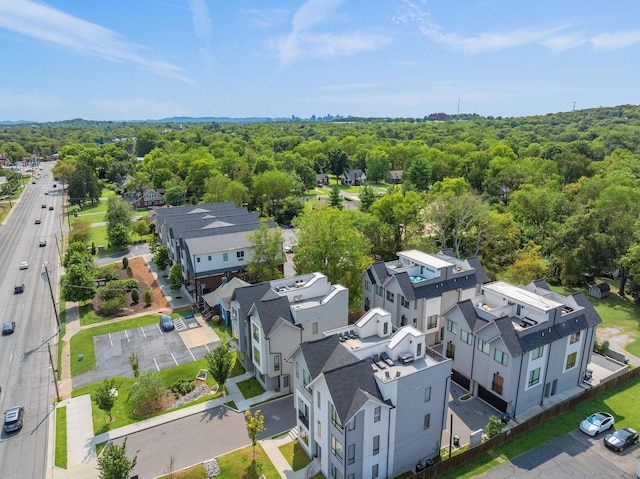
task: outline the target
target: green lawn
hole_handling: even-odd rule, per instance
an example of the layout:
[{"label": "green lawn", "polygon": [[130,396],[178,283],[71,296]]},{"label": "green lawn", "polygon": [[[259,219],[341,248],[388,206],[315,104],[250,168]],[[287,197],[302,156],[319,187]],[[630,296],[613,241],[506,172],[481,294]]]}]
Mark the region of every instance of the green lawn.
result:
[{"label": "green lawn", "polygon": [[311,462],[311,458],[307,454],[301,445],[300,445],[298,440],[295,440],[283,445],[279,448],[283,455],[291,466],[294,472],[304,468]]},{"label": "green lawn", "polygon": [[66,406],[63,406],[56,409],[56,424],[55,447],[55,466],[66,469],[67,465],[67,415]]},{"label": "green lawn", "polygon": [[228,340],[232,338],[232,328],[229,326],[227,326],[221,321],[217,323],[213,321],[208,321],[209,326],[213,329],[221,340]]},{"label": "green lawn", "polygon": [[265,392],[263,388],[257,380],[257,379],[253,377],[237,383],[237,386],[245,399],[248,399],[259,395]]},{"label": "green lawn", "polygon": [[256,457],[253,459],[253,447],[249,446],[227,454],[217,458],[219,464],[221,469],[221,474],[216,478],[221,479],[235,479],[239,478],[248,479],[257,479],[263,474],[268,479],[279,479],[280,475],[271,462],[268,456],[259,443],[255,448]]},{"label": "green lawn", "polygon": [[[71,375],[76,376],[95,368],[95,355],[93,339],[94,336],[136,327],[144,326],[157,323],[158,319],[158,315],[146,315],[126,320],[105,324],[92,328],[82,330],[71,337],[70,345],[71,357]],[[83,360],[78,360],[78,354],[83,354]]]},{"label": "green lawn", "polygon": [[640,397],[640,378],[624,384],[595,398],[582,402],[570,410],[535,427],[501,446],[496,447],[494,451],[499,459],[487,454],[439,477],[450,479],[475,477],[497,466],[502,462],[510,460],[555,438],[563,435],[577,428],[581,420],[596,411],[607,411],[612,413],[616,420],[616,428],[628,426],[635,427],[640,423],[640,409],[636,405],[637,398]]},{"label": "green lawn", "polygon": [[202,479],[207,477],[207,474],[203,464],[198,464],[187,469],[170,474],[161,476],[157,479]]}]

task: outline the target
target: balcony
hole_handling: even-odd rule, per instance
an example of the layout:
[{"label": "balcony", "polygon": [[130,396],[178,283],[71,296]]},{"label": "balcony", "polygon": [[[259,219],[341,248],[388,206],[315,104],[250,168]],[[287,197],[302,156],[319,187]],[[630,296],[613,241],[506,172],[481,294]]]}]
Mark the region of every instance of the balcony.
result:
[{"label": "balcony", "polygon": [[299,411],[298,414],[298,418],[300,422],[304,425],[307,430],[309,429],[309,418]]}]

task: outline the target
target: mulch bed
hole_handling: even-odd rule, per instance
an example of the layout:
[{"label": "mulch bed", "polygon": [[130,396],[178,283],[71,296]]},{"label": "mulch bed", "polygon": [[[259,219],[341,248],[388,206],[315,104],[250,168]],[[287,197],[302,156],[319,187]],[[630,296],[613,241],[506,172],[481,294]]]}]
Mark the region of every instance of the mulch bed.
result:
[{"label": "mulch bed", "polygon": [[[131,315],[157,309],[170,307],[168,302],[162,293],[162,291],[146,263],[143,257],[129,258],[129,264],[133,273],[133,278],[137,279],[139,283],[139,299],[138,303],[130,302],[117,316]],[[129,279],[126,270],[122,268],[122,261],[119,261],[117,270],[119,278],[123,280]],[[144,293],[149,286],[152,291],[152,301],[151,305],[147,307],[144,301]],[[102,302],[96,294],[92,303],[93,311],[99,315],[99,307]]]}]

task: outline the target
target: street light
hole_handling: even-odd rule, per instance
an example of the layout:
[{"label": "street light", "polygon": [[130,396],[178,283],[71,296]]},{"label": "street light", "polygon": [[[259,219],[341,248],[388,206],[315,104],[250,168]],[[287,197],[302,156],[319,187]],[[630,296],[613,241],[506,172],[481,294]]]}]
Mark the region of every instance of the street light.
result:
[{"label": "street light", "polygon": [[54,295],[47,267],[48,263],[49,262],[45,261],[42,266],[43,266],[48,284],[50,292],[56,320],[58,328],[60,328],[60,322],[58,314]]}]

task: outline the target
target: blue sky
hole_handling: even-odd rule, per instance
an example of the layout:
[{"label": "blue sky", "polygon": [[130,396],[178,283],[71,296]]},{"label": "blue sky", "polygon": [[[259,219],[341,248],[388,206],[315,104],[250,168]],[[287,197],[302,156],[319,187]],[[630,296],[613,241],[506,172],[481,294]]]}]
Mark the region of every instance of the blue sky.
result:
[{"label": "blue sky", "polygon": [[0,121],[55,121],[77,118],[96,120],[141,120],[180,116],[274,117],[340,115],[399,117],[421,117],[436,112],[508,116],[529,116],[577,109],[640,103],[640,2],[634,0],[607,2],[600,0],[307,0],[0,0]]}]

